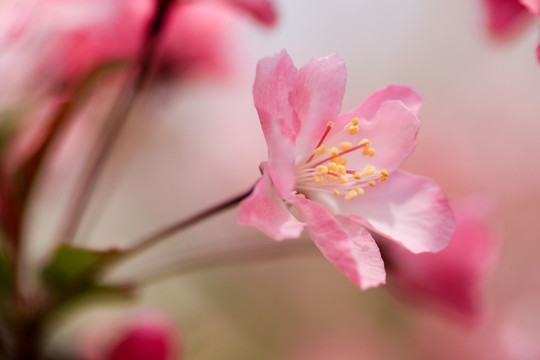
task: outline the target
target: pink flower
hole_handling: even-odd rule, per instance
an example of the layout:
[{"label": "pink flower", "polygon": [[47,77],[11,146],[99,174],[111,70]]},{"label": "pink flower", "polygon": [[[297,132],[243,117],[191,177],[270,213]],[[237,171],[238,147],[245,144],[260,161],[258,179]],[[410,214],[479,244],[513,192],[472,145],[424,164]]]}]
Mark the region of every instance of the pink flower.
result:
[{"label": "pink flower", "polygon": [[494,37],[501,38],[511,35],[517,30],[524,21],[531,17],[531,14],[540,15],[540,1],[534,0],[484,0],[484,5],[486,13],[486,20],[488,29]]},{"label": "pink flower", "polygon": [[[3,8],[3,23],[0,29],[0,66],[7,72],[24,73],[26,79],[43,78],[48,75],[60,82],[76,79],[100,63],[115,60],[133,60],[138,56],[157,1],[153,0],[26,0]],[[166,22],[158,52],[156,66],[160,72],[172,72],[176,74],[226,73],[232,66],[231,50],[234,44],[231,37],[234,23],[239,13],[246,14],[265,25],[273,25],[277,19],[273,3],[268,0],[223,0],[219,1],[178,1],[173,4]]]},{"label": "pink flower", "polygon": [[83,359],[88,360],[166,360],[181,359],[177,343],[177,330],[168,317],[158,312],[151,310],[134,312],[116,321],[111,319],[101,326],[91,328],[92,332],[86,333],[81,346],[79,350]]},{"label": "pink flower", "polygon": [[389,283],[406,294],[417,300],[427,300],[472,318],[480,313],[480,286],[486,274],[492,268],[496,244],[496,237],[492,229],[489,217],[489,210],[485,199],[478,197],[471,197],[463,200],[454,207],[457,220],[457,228],[448,247],[435,254],[412,254],[404,249],[389,242],[384,243],[382,252],[389,272]]},{"label": "pink flower", "polygon": [[[336,55],[312,60],[300,69],[296,68],[286,51],[261,60],[258,65],[254,88],[254,99],[268,147],[269,160],[261,164],[263,176],[256,184],[252,194],[240,204],[238,223],[255,226],[276,240],[299,237],[304,227],[325,257],[362,289],[380,285],[385,282],[385,271],[379,250],[369,231],[374,231],[398,243],[415,253],[440,250],[446,246],[454,230],[455,222],[447,200],[433,180],[409,174],[397,168],[413,151],[419,124],[417,114],[421,105],[421,99],[412,89],[400,86],[390,86],[372,95],[356,109],[343,115],[338,115],[345,87],[346,71],[344,61]],[[300,221],[292,214],[298,214]]]}]

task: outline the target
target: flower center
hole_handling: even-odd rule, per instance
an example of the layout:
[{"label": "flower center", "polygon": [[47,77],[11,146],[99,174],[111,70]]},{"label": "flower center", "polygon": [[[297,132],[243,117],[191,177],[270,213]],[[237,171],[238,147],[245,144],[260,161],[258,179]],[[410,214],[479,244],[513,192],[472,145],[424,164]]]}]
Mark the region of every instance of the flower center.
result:
[{"label": "flower center", "polygon": [[371,147],[369,139],[363,139],[356,145],[348,141],[341,141],[345,137],[351,137],[359,132],[358,118],[353,118],[344,128],[327,140],[327,138],[334,126],[333,122],[329,122],[315,150],[297,164],[297,191],[319,191],[332,193],[338,196],[343,195],[347,200],[351,200],[365,193],[364,188],[376,186],[377,181],[381,182],[387,180],[389,173],[386,169],[378,170],[373,166],[369,165],[361,169],[347,169],[347,160],[345,156],[354,153],[373,158],[375,154],[375,149]]}]

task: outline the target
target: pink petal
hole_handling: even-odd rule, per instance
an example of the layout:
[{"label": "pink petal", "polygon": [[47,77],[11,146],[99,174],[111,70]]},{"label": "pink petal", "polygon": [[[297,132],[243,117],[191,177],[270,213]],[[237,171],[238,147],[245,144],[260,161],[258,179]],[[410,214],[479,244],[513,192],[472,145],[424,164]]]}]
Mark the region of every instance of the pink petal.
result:
[{"label": "pink petal", "polygon": [[300,129],[300,123],[294,111],[289,104],[289,95],[293,88],[298,72],[287,52],[284,50],[275,56],[264,58],[258,62],[253,92],[255,104],[268,147],[269,157],[268,170],[277,189],[284,199],[295,186],[295,172],[294,167],[295,157],[294,153],[296,137]]},{"label": "pink petal", "polygon": [[399,243],[414,253],[439,251],[447,245],[455,229],[456,223],[453,213],[445,196],[433,180],[415,175],[399,170],[391,174],[386,182],[379,183],[373,188],[367,188],[364,195],[349,201],[341,197],[337,199],[342,214],[350,214],[353,218],[379,233]]},{"label": "pink petal", "polygon": [[362,111],[356,110],[348,114],[342,116],[338,122],[341,128],[354,117],[359,117],[359,131],[356,135],[348,136],[347,140],[355,144],[365,138],[369,139],[371,147],[375,148],[376,154],[372,157],[363,156],[360,150],[345,156],[348,161],[347,167],[361,172],[363,168],[369,165],[375,166],[379,170],[385,169],[391,172],[397,169],[409,155],[413,152],[416,145],[416,136],[420,127],[420,123],[414,111],[404,105],[401,101],[393,100],[387,100],[382,103],[374,114],[368,118],[361,117]]},{"label": "pink petal", "polygon": [[[370,120],[376,113],[383,102],[391,100],[397,100],[402,102],[406,107],[411,109],[417,117],[422,104],[422,99],[418,93],[409,87],[398,85],[390,85],[374,93],[365,100],[358,108],[353,111],[354,115],[352,116],[362,117]],[[350,122],[350,119],[346,120]]]},{"label": "pink petal", "polygon": [[301,122],[301,131],[297,139],[297,155],[307,155],[314,151],[326,128],[329,121],[334,120],[340,109],[342,100],[344,94],[346,81],[346,68],[343,59],[336,55],[331,55],[323,58],[313,59],[300,69],[294,88],[291,94],[290,101]]},{"label": "pink petal", "polygon": [[308,224],[308,231],[311,238],[326,258],[363,290],[385,283],[385,276],[384,265],[378,248],[368,231],[360,225],[344,217],[335,218],[326,210],[315,202],[306,199],[304,195],[297,195],[291,201],[296,208],[302,220]]},{"label": "pink petal", "polygon": [[275,25],[277,18],[277,13],[273,1],[267,0],[226,0],[226,2],[234,6],[252,16],[256,20],[265,25],[270,26]]},{"label": "pink petal", "polygon": [[457,228],[448,247],[436,254],[413,254],[402,247],[389,242],[381,248],[389,273],[389,282],[407,294],[418,299],[427,299],[469,316],[476,316],[479,311],[479,287],[486,272],[492,267],[496,243],[494,234],[491,228],[485,199],[477,197],[471,197],[454,207],[457,220]]},{"label": "pink petal", "polygon": [[[500,37],[504,37],[510,35],[519,28],[519,27],[527,17],[527,13],[526,9],[522,3],[526,3],[526,0],[484,0],[484,5],[487,25],[488,29],[493,36]],[[534,4],[530,4],[530,6],[534,6]]]},{"label": "pink petal", "polygon": [[519,0],[519,2],[527,8],[531,13],[535,15],[540,16],[540,0]]},{"label": "pink petal", "polygon": [[240,204],[237,220],[239,224],[254,226],[259,229],[272,238],[279,241],[288,238],[295,238],[299,237],[305,225],[297,220],[289,211],[284,201],[280,198],[271,182],[270,176],[265,172],[262,178],[258,180],[251,195]]}]

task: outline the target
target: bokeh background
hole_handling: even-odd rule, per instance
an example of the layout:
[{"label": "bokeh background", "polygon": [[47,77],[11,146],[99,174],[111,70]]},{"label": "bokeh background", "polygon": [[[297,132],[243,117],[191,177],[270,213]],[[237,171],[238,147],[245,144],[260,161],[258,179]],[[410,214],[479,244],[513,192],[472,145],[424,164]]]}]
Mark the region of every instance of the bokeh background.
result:
[{"label": "bokeh background", "polygon": [[[361,292],[317,252],[268,261],[180,273],[143,287],[136,301],[89,306],[62,321],[51,346],[58,347],[76,343],[92,321],[101,322],[131,306],[160,307],[173,316],[180,329],[186,360],[235,359],[332,360],[367,359],[540,359],[540,239],[538,230],[540,215],[540,69],[534,51],[537,43],[539,24],[531,22],[517,37],[503,43],[494,42],[486,33],[481,1],[441,1],[419,0],[349,1],[278,0],[279,20],[275,29],[262,28],[245,19],[237,19],[230,30],[234,45],[230,50],[236,65],[227,78],[165,83],[140,100],[108,166],[76,242],[96,248],[124,245],[162,225],[248,189],[259,176],[258,163],[266,158],[266,147],[250,94],[257,60],[286,48],[298,67],[311,58],[336,53],[345,59],[349,76],[342,110],[349,111],[374,91],[392,83],[406,84],[417,90],[424,98],[417,149],[404,168],[436,179],[452,202],[480,192],[493,203],[492,223],[499,235],[497,260],[482,285],[483,312],[478,320],[471,322],[435,308],[408,303],[383,287]],[[112,279],[139,279],[152,272],[159,272],[207,251],[272,241],[256,230],[235,224],[235,209],[175,236],[152,252],[117,270]],[[48,249],[84,156],[66,152],[62,158],[70,165],[59,165],[42,185],[32,213],[32,225],[28,230],[30,264],[40,259]],[[100,108],[89,111],[89,117],[100,115]],[[91,128],[83,131],[91,138]]]}]

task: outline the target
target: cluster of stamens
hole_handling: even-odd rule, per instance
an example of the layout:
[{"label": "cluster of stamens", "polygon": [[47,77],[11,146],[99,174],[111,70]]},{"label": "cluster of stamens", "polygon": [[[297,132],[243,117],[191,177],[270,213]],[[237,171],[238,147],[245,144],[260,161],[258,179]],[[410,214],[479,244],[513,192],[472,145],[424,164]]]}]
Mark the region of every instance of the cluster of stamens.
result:
[{"label": "cluster of stamens", "polygon": [[[336,146],[328,146],[324,144],[325,140],[334,126],[333,122],[329,122],[326,129],[313,153],[304,160],[300,161],[297,166],[297,190],[301,190],[330,192],[337,196],[344,195],[345,199],[351,200],[365,193],[364,187],[372,187],[376,185],[377,181],[382,182],[388,178],[388,171],[384,169],[378,170],[372,165],[367,166],[361,170],[355,170],[347,168],[347,160],[344,155],[360,151],[363,156],[371,157],[375,156],[375,149],[371,147],[369,139],[363,139],[356,145],[348,141],[342,141]],[[353,118],[344,128],[330,139],[328,143],[336,143],[344,137],[356,135],[359,130],[357,118]]]}]

